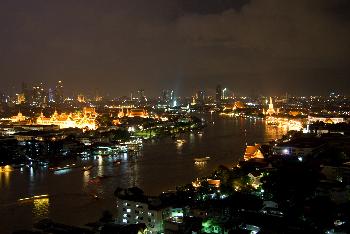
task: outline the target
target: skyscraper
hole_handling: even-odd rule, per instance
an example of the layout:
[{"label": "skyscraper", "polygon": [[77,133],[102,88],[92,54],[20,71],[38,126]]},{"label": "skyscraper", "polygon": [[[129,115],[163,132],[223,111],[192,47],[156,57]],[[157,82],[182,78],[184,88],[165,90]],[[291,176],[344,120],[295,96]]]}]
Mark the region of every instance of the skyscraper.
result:
[{"label": "skyscraper", "polygon": [[56,85],[55,92],[55,102],[59,104],[62,104],[64,100],[63,91],[63,85],[62,81],[58,81]]},{"label": "skyscraper", "polygon": [[33,104],[37,106],[41,106],[45,101],[45,91],[43,85],[43,83],[39,83],[41,84],[35,85],[33,86],[32,91],[32,95],[31,99],[32,103]]},{"label": "skyscraper", "polygon": [[163,90],[162,93],[161,98],[162,102],[163,102],[169,105],[174,103],[172,103],[174,99],[174,91],[169,89],[165,89],[167,90]]},{"label": "skyscraper", "polygon": [[201,104],[201,105],[205,104],[205,91],[201,90],[197,92],[196,95],[196,100],[197,104]]},{"label": "skyscraper", "polygon": [[141,90],[138,90],[138,96],[139,102],[143,103],[147,101],[145,94],[145,91],[143,89],[139,89]]},{"label": "skyscraper", "polygon": [[54,102],[55,101],[54,98],[55,100],[55,95],[53,89],[51,88],[49,88],[48,93],[48,101],[50,102]]},{"label": "skyscraper", "polygon": [[32,95],[30,89],[28,88],[28,84],[23,82],[22,85],[22,89],[21,93],[25,94],[24,95],[25,102],[29,103],[32,102]]},{"label": "skyscraper", "polygon": [[217,85],[216,90],[216,103],[217,105],[221,105],[222,99],[222,89],[221,85]]}]

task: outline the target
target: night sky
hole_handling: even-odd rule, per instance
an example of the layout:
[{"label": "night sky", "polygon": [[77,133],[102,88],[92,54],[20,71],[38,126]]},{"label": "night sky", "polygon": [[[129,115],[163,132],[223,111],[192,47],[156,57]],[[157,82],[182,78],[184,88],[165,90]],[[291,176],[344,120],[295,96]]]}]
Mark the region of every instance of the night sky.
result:
[{"label": "night sky", "polygon": [[74,91],[108,93],[115,96],[127,95],[132,90],[145,89],[147,95],[158,95],[161,89],[172,88],[180,94],[190,94],[198,89],[214,90],[217,84],[227,87],[239,94],[258,94],[275,95],[287,92],[293,94],[325,94],[333,90],[350,95],[350,1],[345,0],[94,0],[0,0],[0,70],[1,88],[4,92],[14,85],[19,91],[22,82],[45,82],[49,88],[57,80],[63,80],[68,93]]}]

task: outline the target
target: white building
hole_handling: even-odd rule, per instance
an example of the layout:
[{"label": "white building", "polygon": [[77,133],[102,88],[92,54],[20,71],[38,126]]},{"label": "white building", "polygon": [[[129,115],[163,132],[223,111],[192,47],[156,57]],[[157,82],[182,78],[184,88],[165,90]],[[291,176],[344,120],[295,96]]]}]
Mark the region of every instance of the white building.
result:
[{"label": "white building", "polygon": [[323,150],[325,143],[316,139],[296,139],[288,142],[282,143],[279,144],[273,147],[273,155],[290,156],[303,157],[311,155],[315,155],[319,153]]},{"label": "white building", "polygon": [[146,224],[148,233],[163,233],[164,231],[163,220],[167,219],[171,214],[171,208],[162,206],[161,202],[158,197],[151,197],[145,196],[141,194],[136,195],[129,190],[131,189],[127,189],[122,191],[118,194],[117,201],[117,209],[118,211],[117,220],[116,220],[118,224],[135,224],[142,223]]},{"label": "white building", "polygon": [[345,122],[344,118],[336,117],[320,117],[308,116],[308,123],[311,124],[316,122],[320,122],[332,124],[342,123]]}]

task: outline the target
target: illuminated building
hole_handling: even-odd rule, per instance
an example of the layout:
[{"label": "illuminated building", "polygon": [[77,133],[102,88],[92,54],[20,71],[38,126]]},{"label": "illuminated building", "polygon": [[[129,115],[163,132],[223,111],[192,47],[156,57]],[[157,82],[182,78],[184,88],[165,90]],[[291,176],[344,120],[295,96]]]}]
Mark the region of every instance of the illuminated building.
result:
[{"label": "illuminated building", "polygon": [[318,117],[308,116],[308,122],[309,124],[317,122],[321,122],[329,124],[334,124],[341,123],[345,122],[344,118],[334,117],[328,117],[330,118],[324,117]]},{"label": "illuminated building", "polygon": [[224,88],[222,91],[222,99],[224,100],[228,99],[227,95],[226,97],[227,89],[228,88]]},{"label": "illuminated building", "polygon": [[194,97],[192,97],[191,105],[196,105],[197,103],[196,102],[196,98]]},{"label": "illuminated building", "polygon": [[303,113],[299,111],[290,111],[287,113],[291,116],[295,117],[299,115],[302,115]]},{"label": "illuminated building", "polygon": [[214,188],[219,188],[221,183],[221,181],[216,179],[207,179],[208,184],[211,186],[216,187]]},{"label": "illuminated building", "polygon": [[37,106],[41,106],[45,101],[46,96],[45,93],[42,82],[38,85],[33,87],[32,92],[32,104],[36,105]]},{"label": "illuminated building", "polygon": [[25,101],[25,97],[24,93],[19,93],[21,94],[17,94],[17,104],[23,104]]},{"label": "illuminated building", "polygon": [[244,160],[247,161],[254,158],[264,159],[264,157],[260,149],[260,145],[258,144],[253,145],[255,146],[247,146],[245,152],[244,156]]},{"label": "illuminated building", "polygon": [[59,103],[59,104],[63,103],[64,99],[63,92],[63,85],[62,81],[58,81],[55,89],[55,102]]},{"label": "illuminated building", "polygon": [[147,99],[145,95],[145,91],[142,89],[141,89],[137,91],[138,93],[138,101],[142,103],[147,102]]},{"label": "illuminated building", "polygon": [[244,103],[240,101],[236,101],[234,104],[234,108],[237,109],[242,109],[246,108],[245,104]]},{"label": "illuminated building", "polygon": [[83,113],[74,114],[70,113],[69,114],[63,113],[59,114],[56,110],[51,117],[45,117],[42,112],[41,114],[37,119],[36,123],[39,125],[56,125],[60,126],[61,130],[63,128],[82,128],[80,129],[86,128],[91,130],[95,130],[97,127],[96,122],[96,118],[98,114],[96,113],[94,108],[84,108]]},{"label": "illuminated building", "polygon": [[263,110],[263,114],[266,115],[270,115],[270,116],[275,114],[279,114],[279,109],[275,110],[274,107],[272,100],[272,99],[270,96],[270,101],[268,106],[269,106],[268,110],[265,112],[264,108]]},{"label": "illuminated building", "polygon": [[27,120],[28,118],[25,116],[19,111],[18,114],[9,118],[3,118],[0,120],[7,121],[11,121],[13,123],[23,122]]},{"label": "illuminated building", "polygon": [[309,138],[302,138],[298,139],[294,139],[290,141],[281,143],[278,144],[273,147],[273,155],[288,156],[302,157],[309,156],[314,156],[318,154],[324,150],[324,146],[325,146],[324,142],[319,139],[313,138],[307,139]]},{"label": "illuminated building", "polygon": [[31,93],[28,87],[28,84],[26,83],[22,83],[22,91],[20,91],[24,94],[25,102],[31,102]]},{"label": "illuminated building", "polygon": [[174,91],[172,90],[163,90],[162,92],[162,96],[161,98],[163,102],[169,105],[171,104],[174,99]]},{"label": "illuminated building", "polygon": [[233,105],[231,104],[225,105],[224,109],[223,109],[224,111],[229,110],[233,111],[239,109],[245,109],[246,107],[244,103],[240,101],[236,101]]},{"label": "illuminated building", "polygon": [[77,101],[81,103],[85,103],[85,96],[81,94],[80,93],[77,97]]},{"label": "illuminated building", "polygon": [[205,102],[205,91],[201,90],[197,92],[196,95],[196,103],[199,104],[203,105]]},{"label": "illuminated building", "polygon": [[126,109],[126,113],[123,108],[119,111],[118,116],[118,118],[129,117],[135,117],[148,118],[149,116],[149,115],[147,111],[148,110],[135,108],[131,109]]},{"label": "illuminated building", "polygon": [[51,88],[49,88],[48,93],[48,101],[50,102],[54,102],[55,101],[54,98],[55,100],[53,89]]},{"label": "illuminated building", "polygon": [[221,104],[222,98],[222,90],[221,85],[218,85],[216,88],[216,104],[219,105]]},{"label": "illuminated building", "polygon": [[166,218],[171,215],[171,210],[168,208],[163,208],[160,200],[156,197],[148,197],[142,194],[131,191],[131,189],[127,189],[118,193],[117,200],[117,211],[118,209],[117,223],[122,224],[135,224],[142,223],[146,224],[148,230],[152,233],[160,233],[164,231],[163,222]]},{"label": "illuminated building", "polygon": [[103,98],[102,96],[98,96],[98,94],[95,98],[96,103],[97,102],[101,102]]},{"label": "illuminated building", "polygon": [[267,118],[266,116],[266,122],[267,124],[284,128],[290,131],[299,131],[303,129],[303,125],[301,121],[296,119],[280,118],[272,116],[268,116]]},{"label": "illuminated building", "polygon": [[26,120],[28,118],[25,116],[20,112],[18,112],[17,116],[15,116],[11,117],[11,121],[14,122],[21,122]]}]

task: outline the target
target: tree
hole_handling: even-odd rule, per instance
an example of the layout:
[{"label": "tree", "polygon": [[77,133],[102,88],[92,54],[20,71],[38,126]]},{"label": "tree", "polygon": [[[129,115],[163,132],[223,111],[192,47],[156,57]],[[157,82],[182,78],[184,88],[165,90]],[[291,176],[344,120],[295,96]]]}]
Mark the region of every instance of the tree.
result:
[{"label": "tree", "polygon": [[102,214],[102,217],[98,220],[103,223],[108,223],[113,222],[113,214],[108,210],[104,210]]}]

